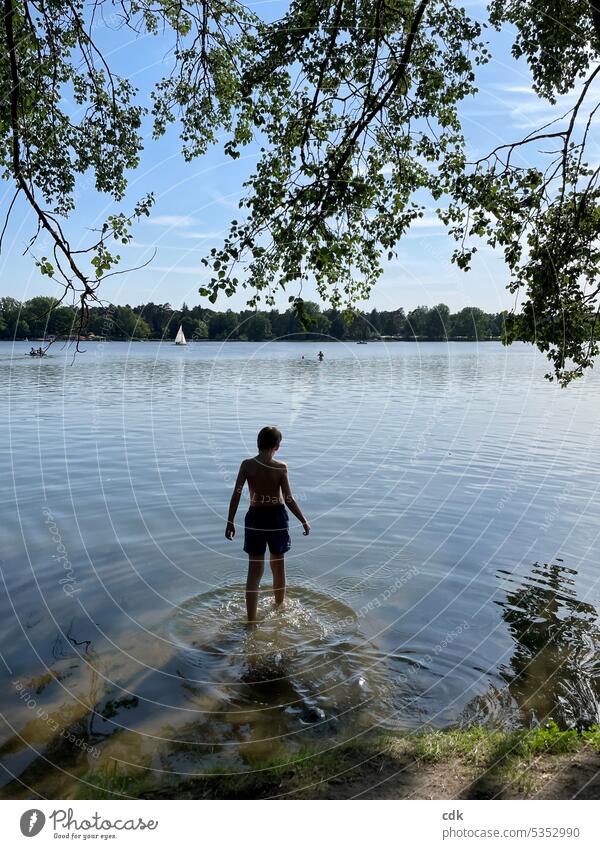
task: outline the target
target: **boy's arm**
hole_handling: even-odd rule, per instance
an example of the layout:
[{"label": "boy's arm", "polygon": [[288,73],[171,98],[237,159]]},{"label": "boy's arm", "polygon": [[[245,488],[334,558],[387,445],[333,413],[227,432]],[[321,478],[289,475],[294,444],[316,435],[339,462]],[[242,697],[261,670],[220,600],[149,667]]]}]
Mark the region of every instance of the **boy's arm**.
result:
[{"label": "boy's arm", "polygon": [[302,523],[304,531],[304,535],[308,535],[310,531],[310,525],[304,516],[300,508],[292,495],[288,474],[287,467],[283,470],[281,488],[282,494],[286,505],[297,519]]},{"label": "boy's arm", "polygon": [[230,501],[227,523],[225,533],[226,538],[230,540],[235,536],[235,531],[234,520],[247,477],[246,472],[246,462],[242,460],[238,473]]}]

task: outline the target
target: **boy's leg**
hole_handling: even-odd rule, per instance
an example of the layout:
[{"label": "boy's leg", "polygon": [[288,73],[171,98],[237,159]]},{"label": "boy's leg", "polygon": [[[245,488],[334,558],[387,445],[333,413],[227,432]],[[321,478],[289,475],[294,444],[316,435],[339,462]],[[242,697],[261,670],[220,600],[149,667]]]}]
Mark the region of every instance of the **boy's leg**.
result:
[{"label": "boy's leg", "polygon": [[259,588],[264,568],[264,555],[251,555],[249,558],[248,572],[246,586],[246,602],[248,621],[255,622],[257,609]]},{"label": "boy's leg", "polygon": [[273,587],[276,605],[281,605],[284,601],[286,584],[284,554],[275,555],[270,553],[270,564],[273,575]]}]

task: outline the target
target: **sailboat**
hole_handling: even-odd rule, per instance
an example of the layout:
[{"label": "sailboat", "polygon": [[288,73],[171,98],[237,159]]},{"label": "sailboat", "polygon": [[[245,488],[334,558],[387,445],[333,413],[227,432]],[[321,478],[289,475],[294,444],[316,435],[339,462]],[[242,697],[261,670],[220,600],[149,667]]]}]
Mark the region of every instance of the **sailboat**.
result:
[{"label": "sailboat", "polygon": [[182,329],[181,324],[175,338],[175,345],[185,346],[187,343],[185,336]]}]

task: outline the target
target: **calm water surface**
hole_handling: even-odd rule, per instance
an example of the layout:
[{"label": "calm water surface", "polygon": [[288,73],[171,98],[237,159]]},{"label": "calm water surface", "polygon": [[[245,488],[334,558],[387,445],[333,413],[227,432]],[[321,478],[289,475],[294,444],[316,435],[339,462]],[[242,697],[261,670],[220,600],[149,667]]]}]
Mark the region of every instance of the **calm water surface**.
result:
[{"label": "calm water surface", "polygon": [[[219,344],[95,343],[82,355],[55,346],[43,361],[27,357],[28,344],[0,343],[2,515],[1,571],[2,732],[1,751],[6,796],[30,792],[59,799],[91,768],[151,769],[157,775],[208,773],[249,763],[253,753],[282,756],[307,744],[324,746],[380,728],[415,729],[483,722],[503,726],[528,726],[552,716],[562,724],[600,720],[598,537],[600,526],[600,379],[595,374],[565,391],[545,381],[546,360],[530,347],[463,343],[322,344],[277,342]],[[223,537],[228,502],[239,460],[254,453],[255,434],[265,424],[277,424],[285,436],[279,456],[289,464],[292,487],[313,528],[307,539],[293,518],[287,610],[277,613],[266,590],[261,602],[263,624],[251,634],[243,626],[243,504],[234,543]]]}]

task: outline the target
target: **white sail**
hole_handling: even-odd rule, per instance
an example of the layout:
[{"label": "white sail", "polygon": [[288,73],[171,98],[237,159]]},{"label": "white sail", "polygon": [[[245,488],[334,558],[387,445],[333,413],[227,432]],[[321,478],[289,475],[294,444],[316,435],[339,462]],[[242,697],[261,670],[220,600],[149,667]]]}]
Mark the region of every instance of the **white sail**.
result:
[{"label": "white sail", "polygon": [[182,326],[180,325],[179,329],[175,338],[175,344],[178,345],[185,345],[187,344],[185,336],[182,329]]}]

